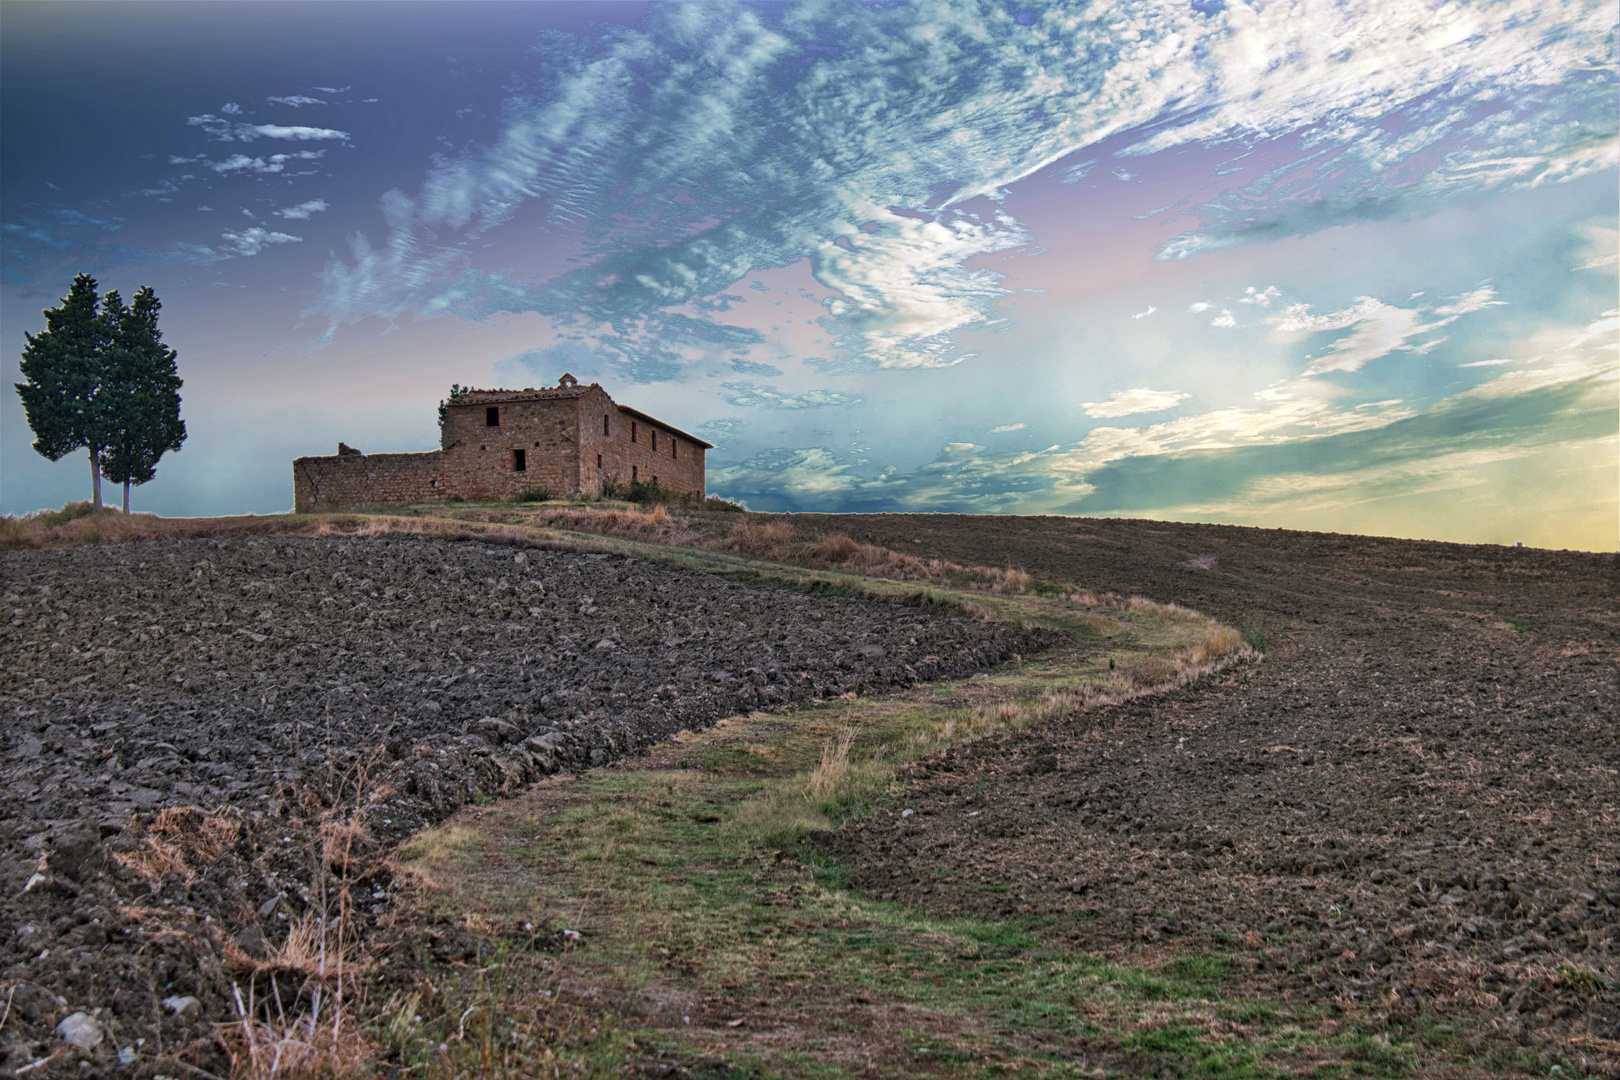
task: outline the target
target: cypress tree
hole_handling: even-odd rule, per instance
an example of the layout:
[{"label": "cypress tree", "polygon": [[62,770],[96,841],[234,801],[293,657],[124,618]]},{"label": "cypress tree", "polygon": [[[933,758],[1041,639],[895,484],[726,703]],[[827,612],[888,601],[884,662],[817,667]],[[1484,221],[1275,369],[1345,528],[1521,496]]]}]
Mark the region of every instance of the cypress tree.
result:
[{"label": "cypress tree", "polygon": [[187,433],[180,412],[182,382],[176,368],[177,352],[164,344],[157,320],[162,305],[150,287],[142,287],[127,308],[114,291],[103,301],[103,319],[111,331],[102,391],[105,453],[101,470],[108,479],[123,485],[123,510],[129,512],[129,488],[153,479],[159,458],[168,451],[179,451]]},{"label": "cypress tree", "polygon": [[106,428],[99,414],[105,363],[104,351],[109,339],[108,327],[98,308],[97,282],[87,274],[78,274],[60,307],[45,310],[46,329],[38,335],[26,334],[20,369],[25,382],[14,384],[24,406],[26,418],[36,437],[33,448],[52,462],[81,447],[88,448],[92,474],[92,497],[95,508],[101,508],[101,461]]}]

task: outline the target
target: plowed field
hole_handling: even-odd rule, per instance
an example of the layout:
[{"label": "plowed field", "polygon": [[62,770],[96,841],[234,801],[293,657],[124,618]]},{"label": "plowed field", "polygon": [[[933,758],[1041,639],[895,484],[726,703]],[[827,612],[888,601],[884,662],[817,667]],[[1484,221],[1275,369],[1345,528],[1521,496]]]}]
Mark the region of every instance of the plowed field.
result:
[{"label": "plowed field", "polygon": [[1238,962],[1240,982],[1258,992],[1458,1023],[1477,1040],[1498,1037],[1545,1048],[1543,1056],[1615,1069],[1620,1037],[1620,822],[1620,559],[1607,555],[1138,521],[933,515],[794,516],[800,535],[825,529],[911,553],[990,565],[1017,565],[1040,577],[1189,605],[1239,627],[1268,650],[1264,663],[1181,691],[958,748],[912,769],[903,803],[916,812],[852,821],[825,843],[860,888],[940,912],[1041,915],[1049,933],[1087,949],[1145,960],[1214,952]]}]

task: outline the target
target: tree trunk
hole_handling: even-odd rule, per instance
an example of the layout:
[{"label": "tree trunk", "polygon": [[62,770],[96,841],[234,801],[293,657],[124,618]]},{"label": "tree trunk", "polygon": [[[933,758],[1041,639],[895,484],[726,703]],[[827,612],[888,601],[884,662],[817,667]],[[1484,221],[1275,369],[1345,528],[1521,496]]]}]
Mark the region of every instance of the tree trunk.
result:
[{"label": "tree trunk", "polygon": [[101,483],[101,474],[99,464],[99,458],[96,449],[92,447],[89,452],[92,475],[92,483],[93,507],[99,510],[102,506]]},{"label": "tree trunk", "polygon": [[130,495],[130,483],[127,479],[123,484],[123,512],[126,516],[130,511],[130,505],[129,501]]}]

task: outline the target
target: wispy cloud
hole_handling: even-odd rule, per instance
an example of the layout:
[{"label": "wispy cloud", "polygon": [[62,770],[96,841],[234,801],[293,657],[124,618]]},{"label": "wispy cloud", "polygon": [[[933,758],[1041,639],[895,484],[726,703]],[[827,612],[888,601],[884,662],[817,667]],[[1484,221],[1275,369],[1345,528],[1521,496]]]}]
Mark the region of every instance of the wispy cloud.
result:
[{"label": "wispy cloud", "polygon": [[1154,306],[1150,304],[1146,310],[1136,313],[1131,316],[1133,320],[1139,320],[1155,313],[1158,309]]},{"label": "wispy cloud", "polygon": [[[1034,240],[997,200],[1005,186],[1121,131],[1150,131],[1128,151],[1143,154],[1195,142],[1301,136],[1300,161],[1205,209],[1212,219],[1166,246],[1166,257],[1435,205],[1461,194],[1565,181],[1614,162],[1612,82],[1594,75],[1615,66],[1612,10],[1596,0],[1512,0],[1437,14],[1427,0],[1363,0],[1324,6],[1112,7],[1093,16],[1058,7],[1026,14],[989,1],[896,5],[792,4],[767,19],[750,7],[720,3],[658,5],[643,26],[590,39],[549,36],[537,52],[545,89],[508,99],[493,144],[436,164],[417,193],[392,192],[382,202],[389,237],[380,247],[358,238],[348,260],[328,265],[320,308],[336,324],[374,315],[453,310],[472,317],[507,309],[607,325],[714,294],[755,271],[806,260],[828,296],[827,320],[845,357],[862,365],[936,367],[964,359],[956,333],[991,324],[1006,287],[984,260]],[[593,236],[592,262],[548,282],[527,286],[475,266],[476,245],[532,198],[546,201],[554,227]],[[275,137],[269,128],[198,118],[216,138]],[[862,41],[862,48],[827,52],[825,41]]]},{"label": "wispy cloud", "polygon": [[296,205],[280,209],[274,212],[285,219],[300,220],[308,220],[312,214],[325,211],[329,208],[327,203],[322,199],[316,198]]},{"label": "wispy cloud", "polygon": [[291,95],[287,96],[273,96],[266,99],[270,102],[297,108],[312,105],[325,105],[329,103],[325,100],[303,95]]},{"label": "wispy cloud", "polygon": [[768,385],[760,385],[749,382],[728,382],[721,385],[727,393],[722,397],[733,406],[791,410],[830,407],[841,407],[859,404],[863,400],[859,395],[830,389],[812,389],[799,394],[783,393]]},{"label": "wispy cloud", "polygon": [[181,163],[187,160],[201,162],[205,167],[221,175],[242,174],[279,174],[285,172],[290,162],[318,160],[324,155],[325,150],[274,154],[256,157],[238,153],[220,161],[209,161],[201,158],[193,159],[171,159],[171,163]]},{"label": "wispy cloud", "polygon": [[1007,433],[1024,430],[1028,427],[1023,423],[1014,423],[1016,424],[1003,425],[991,428],[990,430],[991,434]]},{"label": "wispy cloud", "polygon": [[229,253],[241,257],[252,257],[269,246],[303,242],[300,237],[256,226],[240,231],[226,230],[221,237],[226,243]]},{"label": "wispy cloud", "polygon": [[226,142],[250,142],[262,138],[296,141],[334,140],[347,142],[350,138],[350,133],[334,129],[297,125],[253,124],[225,119],[210,113],[187,118],[187,125],[200,127],[215,140]]},{"label": "wispy cloud", "polygon": [[[1387,304],[1373,297],[1361,297],[1349,307],[1321,315],[1312,314],[1308,304],[1293,304],[1264,321],[1281,335],[1302,335],[1353,328],[1351,333],[1332,342],[1325,351],[1314,358],[1306,370],[1306,375],[1358,371],[1368,362],[1398,350],[1423,355],[1440,342],[1410,343],[1408,339],[1442,329],[1464,315],[1502,304],[1492,285],[1486,283],[1439,306],[1406,308]],[[1424,315],[1434,316],[1426,321]]]},{"label": "wispy cloud", "polygon": [[1082,405],[1086,415],[1095,418],[1112,418],[1135,414],[1161,411],[1175,407],[1192,396],[1186,392],[1154,390],[1146,387],[1112,392],[1107,402],[1086,402]]}]

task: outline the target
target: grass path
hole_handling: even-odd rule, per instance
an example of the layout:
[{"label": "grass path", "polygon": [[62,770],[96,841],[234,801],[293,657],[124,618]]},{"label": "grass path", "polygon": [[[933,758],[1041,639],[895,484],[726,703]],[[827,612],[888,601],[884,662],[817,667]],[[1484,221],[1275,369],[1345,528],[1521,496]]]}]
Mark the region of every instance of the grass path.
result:
[{"label": "grass path", "polygon": [[836,700],[777,714],[758,713],[680,736],[619,767],[552,779],[513,799],[473,807],[401,850],[402,867],[419,882],[418,902],[508,946],[482,969],[503,987],[471,992],[481,1068],[521,1074],[526,1033],[554,999],[524,987],[537,986],[601,1010],[595,1034],[574,1044],[584,1073],[739,1076],[1081,1076],[1146,1072],[1174,1076],[1398,1075],[1406,1054],[1314,1014],[1290,1014],[1264,1002],[1225,999],[1220,989],[1230,967],[1221,956],[1187,956],[1142,966],[1107,961],[1055,944],[1039,918],[941,919],[849,891],[839,865],[817,852],[817,835],[851,814],[888,813],[905,829],[898,777],[906,763],[960,742],[1017,727],[1188,677],[1212,665],[1211,623],[1195,613],[1138,602],[1118,610],[1080,610],[1071,600],[980,595],[970,602],[997,614],[1069,629],[1071,643],[1020,665],[891,697]]}]

